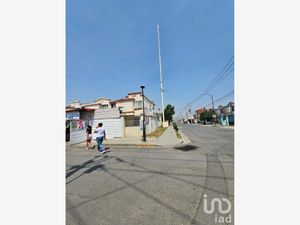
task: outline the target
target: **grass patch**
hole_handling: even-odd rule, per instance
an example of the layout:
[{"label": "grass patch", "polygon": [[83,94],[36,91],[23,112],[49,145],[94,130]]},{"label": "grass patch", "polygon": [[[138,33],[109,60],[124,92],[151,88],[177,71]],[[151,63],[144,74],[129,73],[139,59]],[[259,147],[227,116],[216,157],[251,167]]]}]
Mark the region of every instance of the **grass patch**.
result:
[{"label": "grass patch", "polygon": [[155,131],[147,135],[147,137],[156,137],[157,138],[161,136],[167,128],[162,128],[164,127],[160,126],[158,127],[157,127]]}]

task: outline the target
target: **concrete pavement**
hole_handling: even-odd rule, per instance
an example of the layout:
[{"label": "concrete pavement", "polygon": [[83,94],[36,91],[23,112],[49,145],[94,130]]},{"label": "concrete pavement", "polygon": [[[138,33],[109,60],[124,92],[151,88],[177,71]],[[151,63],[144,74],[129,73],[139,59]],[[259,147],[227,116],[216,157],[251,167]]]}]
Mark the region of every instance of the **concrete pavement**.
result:
[{"label": "concrete pavement", "polygon": [[[80,147],[73,151],[74,146],[69,146],[70,150],[66,152],[66,224],[71,225],[79,224],[94,225],[121,225],[125,224],[136,225],[186,225],[199,224],[203,225],[234,224],[233,212],[234,208],[233,202],[234,198],[234,171],[233,130],[211,127],[205,127],[179,124],[178,126],[190,140],[189,146],[194,148],[187,148],[177,149],[173,147],[165,148],[155,147],[151,148],[135,147],[111,147],[111,152],[100,156],[96,150],[86,151]],[[228,199],[231,207],[230,213],[224,214],[218,213],[216,208],[214,213],[210,214],[206,213],[204,209],[205,200],[209,205],[212,198]],[[223,216],[231,216],[231,222],[218,223],[215,218],[219,220]],[[226,209],[225,201],[222,209]]]},{"label": "concrete pavement", "polygon": [[174,126],[169,126],[161,136],[157,138],[153,138],[150,142],[152,144],[163,147],[173,147],[183,142],[181,138],[177,138],[176,133],[173,127]]}]

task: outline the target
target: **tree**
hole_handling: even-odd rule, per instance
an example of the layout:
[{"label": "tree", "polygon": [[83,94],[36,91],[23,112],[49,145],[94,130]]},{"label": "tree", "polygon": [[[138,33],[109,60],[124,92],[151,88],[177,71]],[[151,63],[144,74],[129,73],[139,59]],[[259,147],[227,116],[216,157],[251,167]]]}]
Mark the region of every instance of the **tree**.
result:
[{"label": "tree", "polygon": [[200,114],[200,120],[203,121],[207,122],[211,122],[213,113],[213,110],[206,110]]},{"label": "tree", "polygon": [[170,122],[172,121],[172,117],[175,113],[174,106],[173,106],[169,104],[168,104],[164,110],[165,120]]}]

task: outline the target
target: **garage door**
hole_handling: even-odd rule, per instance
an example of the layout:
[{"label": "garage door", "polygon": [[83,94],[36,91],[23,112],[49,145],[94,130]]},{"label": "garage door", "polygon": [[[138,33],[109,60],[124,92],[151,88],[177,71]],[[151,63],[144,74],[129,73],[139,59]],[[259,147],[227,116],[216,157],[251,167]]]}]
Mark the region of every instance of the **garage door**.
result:
[{"label": "garage door", "polygon": [[[108,119],[94,120],[93,123],[93,132],[99,122],[103,123],[103,128],[105,129],[106,133],[106,135],[107,139],[118,138],[122,137],[121,126],[121,119],[119,118],[111,118],[113,119]],[[93,139],[95,139],[96,138],[94,132],[93,135]]]}]

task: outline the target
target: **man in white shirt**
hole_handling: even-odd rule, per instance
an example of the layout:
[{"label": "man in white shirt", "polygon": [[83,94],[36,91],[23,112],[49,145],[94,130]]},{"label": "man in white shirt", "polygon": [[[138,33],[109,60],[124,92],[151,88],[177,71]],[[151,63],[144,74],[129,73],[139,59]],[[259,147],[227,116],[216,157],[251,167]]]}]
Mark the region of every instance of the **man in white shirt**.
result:
[{"label": "man in white shirt", "polygon": [[96,132],[96,139],[98,147],[98,151],[102,154],[105,153],[105,148],[103,144],[102,143],[104,139],[105,141],[106,137],[105,129],[102,126],[104,125],[101,123],[99,123],[96,128],[94,132],[95,134]]}]

